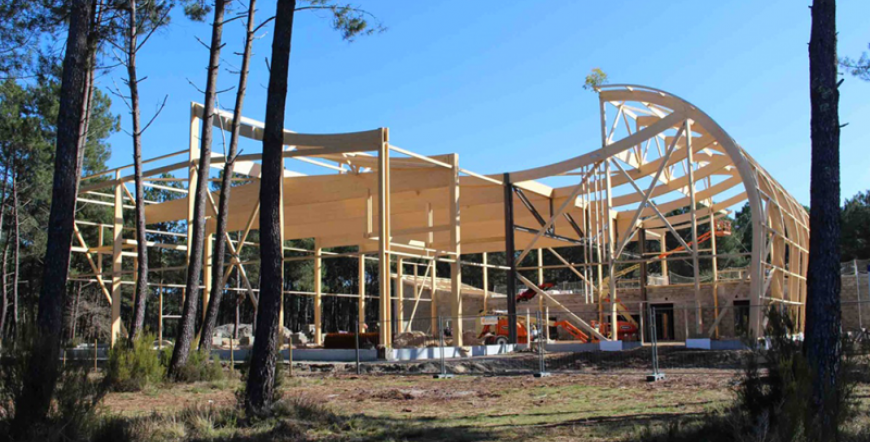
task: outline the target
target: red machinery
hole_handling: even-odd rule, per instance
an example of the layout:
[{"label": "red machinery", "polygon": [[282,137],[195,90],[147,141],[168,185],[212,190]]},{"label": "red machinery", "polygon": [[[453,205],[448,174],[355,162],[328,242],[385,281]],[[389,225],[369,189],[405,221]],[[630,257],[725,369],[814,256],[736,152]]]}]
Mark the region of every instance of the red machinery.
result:
[{"label": "red machinery", "polygon": [[[639,333],[639,328],[637,324],[629,321],[618,321],[617,340],[635,340]],[[603,323],[602,327],[599,329],[601,334],[607,337],[610,337],[610,323]],[[590,325],[597,328],[599,322],[595,321],[591,321]]]},{"label": "red machinery", "polygon": [[[715,221],[715,232],[711,231],[708,231],[702,234],[698,238],[698,244],[704,243],[711,238],[714,233],[717,237],[730,236],[731,234],[731,222],[727,220],[720,220]],[[662,252],[658,257],[660,259],[677,252],[684,251],[685,247],[681,245],[671,250]],[[688,242],[687,245],[692,247],[694,246],[693,242]]]},{"label": "red machinery", "polygon": [[[516,299],[517,303],[524,302],[528,302],[536,296],[537,292],[533,289],[529,288],[523,292],[518,295]],[[544,283],[537,286],[541,290],[546,290],[550,289],[554,287],[554,283]]]},{"label": "red machinery", "polygon": [[[496,325],[485,325],[477,338],[484,339],[485,344],[489,345],[498,344],[507,344],[509,333],[507,316],[499,316],[498,321]],[[566,320],[559,321],[548,321],[548,327],[560,327],[577,340],[583,343],[597,342],[598,340],[590,336]],[[633,338],[637,336],[639,330],[637,325],[624,321],[619,321],[618,339],[624,339]],[[517,321],[517,343],[522,344],[527,344],[529,333],[523,321]],[[604,324],[604,328],[601,332],[604,336],[609,336],[609,324]],[[591,326],[596,327],[597,321],[592,321]]]},{"label": "red machinery", "polygon": [[[499,316],[497,326],[485,325],[482,330],[478,338],[483,339],[487,345],[500,344],[507,344],[509,335],[508,328],[509,323],[506,316]],[[584,343],[591,342],[590,337],[579,329],[567,321],[563,321],[549,322],[549,326],[562,328],[576,339]],[[522,344],[527,344],[529,335],[528,330],[523,322],[517,320],[517,343]]]},{"label": "red machinery", "polygon": [[[484,339],[487,345],[508,343],[509,331],[509,324],[507,316],[499,316],[496,325],[485,325],[479,335],[479,339]],[[560,327],[577,340],[584,343],[597,342],[597,339],[591,337],[566,320],[560,321],[547,321],[548,327]],[[639,331],[638,324],[632,320],[630,316],[625,317],[631,321],[618,321],[617,339],[636,338]],[[528,343],[529,332],[523,321],[517,320],[517,343],[524,344]],[[537,291],[531,287],[516,296],[517,303],[530,301],[537,295]],[[591,321],[591,326],[600,330],[601,335],[610,336],[610,323],[604,323],[602,327],[598,327],[597,321]],[[555,283],[544,283],[537,286],[539,290],[544,291],[554,287]]]}]

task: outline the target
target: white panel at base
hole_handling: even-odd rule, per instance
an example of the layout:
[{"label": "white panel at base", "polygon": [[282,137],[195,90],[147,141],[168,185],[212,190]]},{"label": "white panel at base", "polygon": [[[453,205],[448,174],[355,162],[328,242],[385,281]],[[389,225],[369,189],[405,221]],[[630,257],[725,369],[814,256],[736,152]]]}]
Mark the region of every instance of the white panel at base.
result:
[{"label": "white panel at base", "polygon": [[711,339],[687,339],[686,344],[686,348],[691,349],[700,349],[711,350]]},{"label": "white panel at base", "polygon": [[600,351],[623,351],[623,341],[618,340],[616,341],[600,341]]}]

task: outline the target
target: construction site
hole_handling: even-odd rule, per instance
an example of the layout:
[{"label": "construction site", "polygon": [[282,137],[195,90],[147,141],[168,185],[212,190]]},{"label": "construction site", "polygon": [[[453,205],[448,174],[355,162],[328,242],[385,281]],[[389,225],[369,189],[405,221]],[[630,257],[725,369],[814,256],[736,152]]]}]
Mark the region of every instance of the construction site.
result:
[{"label": "construction site", "polygon": [[[717,342],[763,337],[764,310],[774,305],[793,314],[801,331],[805,312],[809,232],[807,211],[707,113],[675,95],[649,87],[632,85],[605,85],[596,90],[600,108],[600,145],[558,148],[573,155],[563,161],[500,173],[479,173],[462,167],[461,152],[426,156],[392,144],[388,127],[353,133],[319,134],[284,132],[283,240],[313,239],[313,249],[286,248],[285,267],[304,261],[313,261],[313,291],[286,290],[285,295],[311,297],[313,304],[309,349],[348,348],[341,337],[356,331],[324,328],[322,299],[336,296],[356,298],[356,329],[390,360],[393,349],[445,346],[437,337],[450,337],[447,345],[458,348],[521,345],[540,334],[549,344],[582,343],[619,351],[650,340],[692,342],[710,348]],[[111,343],[122,337],[121,297],[132,296],[137,243],[125,214],[132,211],[132,165],[82,177],[78,202],[112,207],[114,223],[77,218],[73,251],[84,256],[93,273],[74,277],[97,285],[111,309]],[[213,152],[212,171],[197,171],[200,124],[211,124],[223,132],[232,126],[232,114],[220,110],[211,121],[203,121],[203,106],[193,103],[190,108],[189,148],[144,161],[145,187],[165,190],[173,199],[146,202],[149,247],[186,257],[190,232],[160,229],[168,223],[191,223],[197,173],[218,173],[227,158]],[[241,286],[224,288],[257,307],[259,281],[247,275],[259,263],[242,258],[242,250],[258,247],[251,234],[258,229],[260,153],[244,153],[235,159],[235,181],[229,204],[227,246],[232,256],[223,273],[224,284],[233,276]],[[327,293],[322,288],[321,273],[325,260],[358,261],[358,280],[377,279],[378,293],[367,293],[361,282],[357,293]],[[717,251],[717,242],[733,234],[730,210],[747,202],[751,217],[751,249],[737,253]],[[184,296],[183,285],[161,283],[152,278],[152,290],[158,293],[161,342],[164,322],[177,319],[178,313],[163,311],[164,296]],[[218,192],[209,192],[205,262],[210,263]],[[263,123],[243,118],[240,136],[255,141],[262,139]],[[202,313],[211,289],[211,266],[204,265]],[[320,167],[322,174],[303,174],[293,168],[294,161]],[[667,269],[675,261],[690,263],[690,274],[675,275]],[[152,268],[155,274],[184,273],[186,267]],[[744,260],[749,265],[726,269],[723,260]],[[558,270],[571,277],[554,281],[544,277]],[[470,271],[479,276],[480,286],[462,280]],[[377,303],[377,317],[367,315],[366,303]],[[367,274],[366,262],[376,262],[377,274]],[[436,262],[449,264],[449,273],[438,272]],[[497,274],[505,284],[491,284]]]}]

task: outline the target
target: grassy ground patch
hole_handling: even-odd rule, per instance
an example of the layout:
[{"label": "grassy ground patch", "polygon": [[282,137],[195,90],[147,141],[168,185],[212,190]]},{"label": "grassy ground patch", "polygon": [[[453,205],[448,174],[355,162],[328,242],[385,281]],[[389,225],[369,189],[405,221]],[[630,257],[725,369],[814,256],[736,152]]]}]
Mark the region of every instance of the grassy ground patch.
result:
[{"label": "grassy ground patch", "polygon": [[108,410],[120,419],[138,419],[143,430],[159,415],[172,435],[203,440],[271,440],[276,426],[294,425],[294,440],[440,440],[463,441],[508,440],[600,440],[605,441],[634,440],[679,421],[681,426],[692,425],[724,408],[732,400],[733,371],[714,372],[703,375],[674,375],[662,382],[650,384],[637,374],[561,375],[540,379],[524,376],[498,377],[461,376],[450,380],[437,380],[422,376],[375,375],[371,376],[304,376],[285,379],[282,388],[288,401],[302,401],[330,418],[329,424],[306,423],[305,419],[284,419],[252,428],[238,429],[215,423],[221,419],[205,417],[191,418],[200,414],[186,410],[223,409],[235,405],[234,392],[241,385],[235,377],[216,383],[194,383],[153,391],[109,394],[105,403]]}]

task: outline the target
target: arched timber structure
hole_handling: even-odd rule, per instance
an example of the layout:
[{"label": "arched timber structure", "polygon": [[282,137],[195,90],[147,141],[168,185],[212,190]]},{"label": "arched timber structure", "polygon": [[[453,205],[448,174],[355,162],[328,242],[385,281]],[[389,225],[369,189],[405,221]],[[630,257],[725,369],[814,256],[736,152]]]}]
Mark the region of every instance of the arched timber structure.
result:
[{"label": "arched timber structure", "polygon": [[[410,330],[414,318],[439,315],[435,296],[421,297],[425,287],[449,289],[450,316],[462,318],[464,294],[482,292],[462,284],[461,266],[480,267],[485,282],[489,271],[508,271],[508,293],[515,293],[515,280],[534,288],[528,272],[536,270],[541,283],[544,268],[569,268],[585,286],[584,302],[597,306],[599,324],[607,317],[616,324],[620,297],[616,280],[624,266],[641,266],[642,291],[646,285],[646,265],[658,261],[665,269],[670,258],[645,252],[647,242],[675,238],[685,249],[678,259],[692,259],[695,314],[692,336],[713,336],[729,305],[718,305],[732,295],[718,290],[715,238],[711,249],[698,248],[699,225],[711,227],[735,205],[748,200],[752,215],[751,265],[739,285],[747,285],[752,306],[782,303],[803,317],[808,240],[808,218],[802,206],[707,114],[673,94],[642,86],[612,85],[599,89],[601,144],[595,149],[559,163],[497,175],[481,175],[459,167],[459,154],[424,156],[393,146],[386,128],[354,133],[319,135],[285,132],[284,239],[314,238],[316,247],[305,256],[285,257],[285,261],[314,260],[314,292],[286,292],[314,297],[315,342],[321,343],[321,300],[323,296],[357,296],[361,323],[365,323],[365,299],[378,299],[380,344],[391,347],[393,333]],[[121,286],[133,284],[132,271],[124,270],[124,257],[135,257],[136,242],[122,215],[134,198],[126,186],[132,184],[131,165],[83,178],[78,203],[112,206],[116,220],[111,225],[77,219],[73,251],[82,253],[94,272],[82,278],[97,283],[112,306],[113,340],[120,334]],[[202,105],[191,104],[189,148],[147,161],[146,185],[172,192],[177,198],[159,202],[146,201],[146,220],[153,238],[188,235],[158,230],[154,225],[174,221],[189,222],[192,215],[191,191],[196,178]],[[245,182],[232,189],[228,225],[229,254],[223,282],[235,271],[244,284],[240,291],[256,305],[258,289],[244,269],[258,262],[241,260],[241,250],[251,246],[247,235],[258,226],[260,153],[240,155],[235,162],[236,179]],[[323,294],[320,277],[323,258],[359,259],[360,280],[365,278],[364,255],[377,255],[380,293],[365,295],[363,283],[358,294]],[[702,299],[699,260],[713,261],[712,299]],[[325,167],[326,175],[304,175],[285,166],[293,159]],[[243,118],[240,136],[259,141],[262,136],[262,124]],[[408,282],[407,266],[418,266],[422,274],[413,278],[414,292],[404,297],[404,283],[390,284],[391,279]],[[569,313],[570,319],[601,340],[611,339],[584,319]],[[209,121],[221,130],[232,126],[232,114],[218,111]],[[584,260],[570,263],[557,249],[580,246]],[[541,309],[563,306],[555,297],[538,289]],[[752,308],[749,324],[757,336],[762,329],[761,308]],[[506,266],[487,264],[486,253],[506,252]],[[156,241],[148,246],[185,253],[186,245]],[[449,280],[435,276],[434,262],[450,262]],[[534,251],[538,256],[538,266],[518,268],[516,264]],[[544,266],[541,256],[545,249],[560,259],[560,266]],[[357,253],[330,253],[326,249],[341,246],[358,246]],[[210,253],[215,221],[209,219],[205,260]],[[640,253],[627,258],[626,245],[638,240]],[[484,253],[484,263],[466,261],[462,255]],[[209,265],[204,274],[204,305],[210,289]],[[552,187],[540,181],[571,180],[571,186]],[[713,320],[705,324],[700,309],[714,308]],[[454,324],[454,338],[462,344],[462,320]],[[215,217],[216,192],[212,192],[207,217]],[[226,160],[214,153],[211,163],[218,171]],[[516,314],[515,297],[506,297],[509,314]],[[103,270],[103,255],[111,256],[111,271]],[[417,305],[428,301],[429,313]],[[482,287],[484,304],[490,288]],[[153,272],[184,270],[156,268]]]}]

